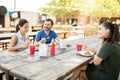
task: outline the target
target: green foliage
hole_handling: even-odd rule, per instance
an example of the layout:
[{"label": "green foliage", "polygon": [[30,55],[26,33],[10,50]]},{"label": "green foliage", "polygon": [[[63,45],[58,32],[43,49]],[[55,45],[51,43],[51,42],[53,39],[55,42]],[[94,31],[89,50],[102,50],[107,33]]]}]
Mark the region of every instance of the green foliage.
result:
[{"label": "green foliage", "polygon": [[67,13],[70,13],[72,11],[70,7],[71,1],[73,0],[61,0],[55,1],[57,0],[53,0],[48,4],[47,3],[46,7],[41,8],[41,11],[44,12],[49,13],[55,16],[61,17],[63,15]]},{"label": "green foliage", "polygon": [[110,17],[113,15],[118,15],[120,12],[120,5],[118,1],[116,0],[85,0],[87,1],[82,1],[80,4],[82,7],[80,10],[82,14],[89,15],[97,17],[99,17],[103,16]]},{"label": "green foliage", "polygon": [[41,8],[41,11],[44,12],[49,13],[55,16],[61,17],[63,15],[68,13],[72,13],[73,11],[77,10],[81,12],[81,14],[88,16],[94,16],[99,18],[103,16],[110,17],[113,15],[119,15],[120,11],[120,0],[53,0],[48,4],[47,3],[46,7]]}]

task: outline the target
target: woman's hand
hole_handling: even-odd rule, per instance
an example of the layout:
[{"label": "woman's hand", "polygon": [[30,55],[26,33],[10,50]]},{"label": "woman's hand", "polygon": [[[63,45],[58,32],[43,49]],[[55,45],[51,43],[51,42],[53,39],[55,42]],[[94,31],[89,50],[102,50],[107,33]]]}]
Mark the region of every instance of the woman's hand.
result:
[{"label": "woman's hand", "polygon": [[29,45],[31,44],[31,41],[29,39],[27,40],[26,41],[24,44]]},{"label": "woman's hand", "polygon": [[23,45],[23,49],[24,48],[28,47],[31,43],[31,41],[29,39],[27,40],[26,41]]}]

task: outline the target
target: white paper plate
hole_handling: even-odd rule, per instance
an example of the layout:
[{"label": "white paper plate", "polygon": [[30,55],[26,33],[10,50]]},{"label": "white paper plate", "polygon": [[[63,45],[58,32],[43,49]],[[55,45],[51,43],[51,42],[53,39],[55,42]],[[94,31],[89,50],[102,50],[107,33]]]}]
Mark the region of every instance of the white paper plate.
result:
[{"label": "white paper plate", "polygon": [[[89,57],[94,55],[95,53],[91,51],[78,51],[77,53],[81,55],[82,56]],[[88,55],[84,53],[89,52],[91,54]]]}]

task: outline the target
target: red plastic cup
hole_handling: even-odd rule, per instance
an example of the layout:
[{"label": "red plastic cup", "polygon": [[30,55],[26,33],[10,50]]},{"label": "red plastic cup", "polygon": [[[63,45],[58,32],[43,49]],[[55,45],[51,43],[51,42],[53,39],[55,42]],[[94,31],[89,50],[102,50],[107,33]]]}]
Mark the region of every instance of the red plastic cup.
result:
[{"label": "red plastic cup", "polygon": [[50,53],[53,57],[55,54],[55,48],[54,41],[51,45]]},{"label": "red plastic cup", "polygon": [[31,44],[33,45],[30,45],[30,55],[34,55],[35,51],[35,45]]},{"label": "red plastic cup", "polygon": [[81,51],[82,49],[82,44],[77,44],[77,51]]}]

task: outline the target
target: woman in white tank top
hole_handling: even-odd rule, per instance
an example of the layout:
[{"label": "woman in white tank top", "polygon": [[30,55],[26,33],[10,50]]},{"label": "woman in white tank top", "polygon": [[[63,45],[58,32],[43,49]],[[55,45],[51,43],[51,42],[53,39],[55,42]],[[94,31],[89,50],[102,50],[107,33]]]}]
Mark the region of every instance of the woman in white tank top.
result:
[{"label": "woman in white tank top", "polygon": [[16,27],[16,31],[17,33],[16,34],[12,36],[8,50],[9,51],[23,50],[27,48],[31,42],[30,41],[28,35],[26,34],[29,30],[29,24],[27,20],[23,19],[21,19],[17,25]]}]

